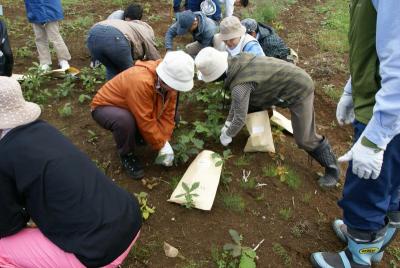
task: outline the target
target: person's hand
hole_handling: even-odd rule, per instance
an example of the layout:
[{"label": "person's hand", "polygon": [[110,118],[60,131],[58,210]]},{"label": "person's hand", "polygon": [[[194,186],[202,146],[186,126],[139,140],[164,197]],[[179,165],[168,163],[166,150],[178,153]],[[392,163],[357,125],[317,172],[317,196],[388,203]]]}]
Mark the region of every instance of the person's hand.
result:
[{"label": "person's hand", "polygon": [[338,162],[347,162],[352,160],[353,162],[352,172],[360,178],[368,179],[370,178],[377,179],[381,171],[383,160],[384,150],[381,149],[375,146],[375,148],[370,147],[363,144],[373,144],[365,136],[361,136],[350,150],[344,155],[338,158]]},{"label": "person's hand", "polygon": [[348,93],[344,92],[343,93],[341,97],[337,106],[336,115],[339,125],[349,124],[353,122],[355,118],[353,101],[352,99],[352,95]]},{"label": "person's hand", "polygon": [[172,148],[168,141],[167,141],[164,146],[159,152],[158,155],[162,160],[161,159],[161,164],[168,167],[171,166],[172,166],[174,158],[174,153]]},{"label": "person's hand", "polygon": [[232,122],[228,121],[227,120],[224,124],[224,125],[221,130],[221,134],[223,132],[226,132],[230,126]]},{"label": "person's hand", "polygon": [[225,131],[222,131],[220,137],[220,141],[223,146],[227,146],[228,144],[232,142],[232,138],[227,135]]}]

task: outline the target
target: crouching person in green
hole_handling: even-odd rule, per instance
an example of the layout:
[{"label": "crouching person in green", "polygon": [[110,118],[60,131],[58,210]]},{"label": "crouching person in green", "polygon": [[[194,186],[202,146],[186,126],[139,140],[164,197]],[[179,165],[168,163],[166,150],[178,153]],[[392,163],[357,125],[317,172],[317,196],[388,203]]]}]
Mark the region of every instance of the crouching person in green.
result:
[{"label": "crouching person in green", "polygon": [[269,57],[258,57],[246,53],[242,53],[235,57],[229,58],[227,53],[218,51],[213,48],[209,47],[201,50],[195,59],[196,66],[205,82],[224,80],[224,87],[230,91],[232,101],[228,117],[221,131],[220,142],[226,147],[238,133],[245,124],[245,120],[247,113],[265,110],[273,105],[284,108],[289,108],[290,112],[295,140],[299,147],[305,150],[325,168],[325,173],[319,180],[320,187],[335,187],[339,177],[339,170],[335,156],[326,138],[316,133],[314,109],[314,84],[311,78],[303,69],[284,61]]},{"label": "crouching person in green", "polygon": [[[136,199],[128,192],[119,187],[97,168],[91,159],[77,148],[55,128],[38,118],[41,112],[39,106],[24,100],[20,86],[14,78],[0,77],[0,227],[0,267],[78,268],[91,267],[100,267],[113,268],[118,267],[126,257],[138,237],[142,222],[140,208]],[[28,227],[27,222],[31,218],[35,224]]]}]

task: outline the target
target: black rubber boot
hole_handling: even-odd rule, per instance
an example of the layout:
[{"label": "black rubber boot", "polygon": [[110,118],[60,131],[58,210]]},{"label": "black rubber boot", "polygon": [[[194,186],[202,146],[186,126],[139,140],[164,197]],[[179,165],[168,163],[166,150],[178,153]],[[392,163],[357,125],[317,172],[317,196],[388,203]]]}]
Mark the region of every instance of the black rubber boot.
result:
[{"label": "black rubber boot", "polygon": [[131,153],[129,154],[120,156],[122,165],[130,177],[131,177],[136,180],[140,179],[144,177],[144,172],[143,167],[139,160]]},{"label": "black rubber boot", "polygon": [[339,179],[340,170],[339,169],[336,158],[327,139],[324,137],[320,144],[312,151],[307,152],[312,157],[325,168],[325,174],[320,178],[318,182],[321,187],[334,187],[337,183]]}]

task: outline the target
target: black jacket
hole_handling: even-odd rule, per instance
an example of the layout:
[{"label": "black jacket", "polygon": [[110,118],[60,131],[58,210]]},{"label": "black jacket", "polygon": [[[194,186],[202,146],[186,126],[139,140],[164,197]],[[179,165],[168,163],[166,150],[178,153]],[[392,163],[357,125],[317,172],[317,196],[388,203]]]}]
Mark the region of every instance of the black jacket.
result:
[{"label": "black jacket", "polygon": [[141,227],[141,213],[137,201],[131,194],[120,188],[104,175],[86,155],[79,150],[57,130],[45,122],[40,120],[11,130],[0,142],[0,238],[17,232],[24,227],[29,215],[44,235],[64,251],[73,253],[85,265],[89,267],[99,267],[110,263],[127,249]]},{"label": "black jacket", "polygon": [[285,42],[280,38],[274,30],[274,29],[269,26],[262,23],[258,23],[258,33],[259,35],[258,40],[266,56],[278,58],[283,60],[288,61],[287,57],[290,53],[290,49],[286,46]]},{"label": "black jacket", "polygon": [[6,25],[1,19],[0,21],[0,76],[11,76],[14,62],[13,60],[13,56],[11,48],[8,37]]}]

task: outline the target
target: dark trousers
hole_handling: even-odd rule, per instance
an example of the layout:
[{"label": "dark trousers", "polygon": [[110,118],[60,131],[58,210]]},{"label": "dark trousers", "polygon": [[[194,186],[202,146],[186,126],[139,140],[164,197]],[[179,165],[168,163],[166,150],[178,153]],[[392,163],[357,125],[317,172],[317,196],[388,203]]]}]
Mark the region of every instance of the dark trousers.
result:
[{"label": "dark trousers", "polygon": [[109,80],[119,73],[133,66],[134,61],[133,58],[131,45],[125,36],[118,30],[112,26],[96,25],[90,29],[87,40],[87,46],[91,54],[92,60],[98,60],[106,67],[107,75],[106,73],[107,80]]},{"label": "dark trousers", "polygon": [[[388,145],[385,151],[383,164],[380,175],[376,180],[370,179],[363,179],[356,176],[352,171],[352,162],[350,162],[347,172],[342,198],[338,204],[343,210],[344,218],[344,222],[349,228],[373,232],[382,228],[385,224],[385,218],[388,211],[399,211],[400,169],[400,135],[396,135]],[[360,137],[366,126],[359,122],[354,122],[355,141]]]},{"label": "dark trousers", "polygon": [[95,121],[101,126],[106,129],[112,131],[114,139],[116,143],[119,155],[125,155],[134,152],[136,145],[136,140],[141,139],[140,133],[137,128],[135,120],[132,114],[128,110],[113,106],[100,106],[92,111],[92,116]]}]

